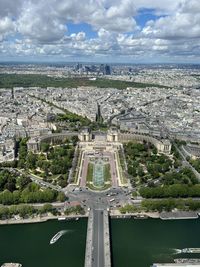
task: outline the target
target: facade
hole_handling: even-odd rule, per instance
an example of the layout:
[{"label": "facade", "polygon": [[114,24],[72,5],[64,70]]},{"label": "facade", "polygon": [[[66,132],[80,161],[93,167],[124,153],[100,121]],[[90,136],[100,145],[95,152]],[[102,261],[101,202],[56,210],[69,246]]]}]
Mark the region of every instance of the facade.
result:
[{"label": "facade", "polygon": [[78,135],[80,142],[85,142],[100,141],[110,143],[123,143],[135,140],[135,141],[142,142],[144,141],[152,143],[157,148],[158,152],[159,153],[170,154],[171,150],[171,144],[169,140],[165,139],[160,140],[148,135],[135,134],[127,133],[120,133],[117,129],[113,128],[109,129],[107,133],[106,134],[98,133],[92,133],[88,128],[84,128],[79,134],[76,132],[72,132],[57,134],[53,134],[45,136],[38,138],[33,138],[29,140],[27,144],[28,146],[28,150],[35,152],[40,150],[40,143],[43,141],[48,141],[53,142],[59,139],[63,139],[68,137],[70,136],[74,136]]},{"label": "facade", "polygon": [[27,145],[28,151],[32,151],[32,152],[36,153],[40,151],[40,143],[38,138],[31,138],[33,139],[29,139],[29,142],[28,140]]},{"label": "facade", "polygon": [[185,154],[193,159],[195,159],[200,158],[200,145],[193,144],[189,144],[185,146],[182,146],[182,148]]},{"label": "facade", "polygon": [[10,139],[6,140],[4,142],[0,142],[0,162],[11,161],[13,161],[15,158],[15,141],[13,139]]},{"label": "facade", "polygon": [[123,143],[135,140],[136,141],[142,142],[144,141],[152,143],[157,149],[158,151],[158,153],[170,154],[171,150],[171,145],[170,141],[166,139],[162,139],[160,140],[148,135],[137,134],[125,133],[120,133],[119,136],[119,141]]},{"label": "facade", "polygon": [[80,141],[82,142],[86,141],[84,142],[88,142],[92,140],[92,136],[90,130],[87,128],[84,129],[80,132],[78,136]]}]

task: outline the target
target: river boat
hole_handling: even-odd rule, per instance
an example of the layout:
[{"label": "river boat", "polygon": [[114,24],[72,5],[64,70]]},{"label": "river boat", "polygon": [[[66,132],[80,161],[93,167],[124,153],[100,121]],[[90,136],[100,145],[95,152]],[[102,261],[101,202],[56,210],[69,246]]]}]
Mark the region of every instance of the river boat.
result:
[{"label": "river boat", "polygon": [[178,263],[188,263],[186,264],[200,263],[200,258],[178,258],[173,260],[175,261],[173,262]]},{"label": "river boat", "polygon": [[79,219],[79,217],[60,217],[59,216],[58,221],[74,221],[72,220],[78,221]]},{"label": "river boat", "polygon": [[22,267],[22,265],[18,263],[4,263],[4,264],[0,266],[2,267]]},{"label": "river boat", "polygon": [[59,231],[56,235],[52,236],[54,237],[50,240],[50,244],[54,244],[60,237],[66,233],[66,230],[61,230],[63,231]]},{"label": "river boat", "polygon": [[134,216],[134,219],[148,219],[148,216],[146,215],[140,214],[138,214]]},{"label": "river boat", "polygon": [[185,248],[181,250],[181,253],[200,253],[200,248]]}]

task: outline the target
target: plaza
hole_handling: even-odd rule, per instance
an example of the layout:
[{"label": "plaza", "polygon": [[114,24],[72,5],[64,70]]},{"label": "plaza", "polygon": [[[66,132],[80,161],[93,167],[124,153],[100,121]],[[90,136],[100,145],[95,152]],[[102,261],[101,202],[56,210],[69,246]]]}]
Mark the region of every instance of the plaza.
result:
[{"label": "plaza", "polygon": [[109,189],[111,187],[127,186],[123,182],[122,174],[120,171],[121,166],[119,160],[118,151],[121,145],[118,141],[115,134],[115,141],[110,141],[107,135],[96,135],[92,141],[88,131],[84,131],[79,139],[81,140],[79,144],[80,153],[81,157],[78,178],[78,183],[81,188],[88,188],[96,191]]}]

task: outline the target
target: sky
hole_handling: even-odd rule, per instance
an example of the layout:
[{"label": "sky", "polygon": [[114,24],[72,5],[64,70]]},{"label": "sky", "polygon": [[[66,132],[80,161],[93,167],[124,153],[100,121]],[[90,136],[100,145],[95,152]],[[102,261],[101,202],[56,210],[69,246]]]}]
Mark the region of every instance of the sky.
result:
[{"label": "sky", "polygon": [[96,62],[129,63],[199,63],[200,57],[200,0],[0,0],[0,61],[27,61],[60,62]]}]

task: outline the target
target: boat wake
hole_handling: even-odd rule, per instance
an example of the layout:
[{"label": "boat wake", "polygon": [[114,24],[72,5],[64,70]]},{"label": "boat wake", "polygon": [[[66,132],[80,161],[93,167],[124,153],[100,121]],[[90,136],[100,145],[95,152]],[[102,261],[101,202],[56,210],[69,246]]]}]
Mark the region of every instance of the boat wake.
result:
[{"label": "boat wake", "polygon": [[183,251],[181,249],[173,249],[173,254],[179,254]]}]

